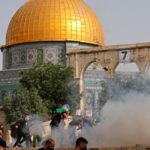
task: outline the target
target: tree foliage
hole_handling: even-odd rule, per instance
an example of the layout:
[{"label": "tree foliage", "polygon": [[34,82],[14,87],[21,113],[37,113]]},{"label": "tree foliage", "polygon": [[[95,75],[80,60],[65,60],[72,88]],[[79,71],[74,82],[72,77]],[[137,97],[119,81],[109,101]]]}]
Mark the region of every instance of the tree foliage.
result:
[{"label": "tree foliage", "polygon": [[17,120],[25,115],[30,114],[38,114],[39,116],[48,117],[48,113],[47,104],[43,102],[36,89],[30,89],[28,90],[24,88],[22,88],[15,92],[14,92],[12,96],[5,95],[4,97],[3,106],[4,111],[7,115],[6,114],[6,119],[7,123],[11,123]]},{"label": "tree foliage", "polygon": [[[20,74],[21,78],[20,82],[23,86],[24,87],[28,89],[28,90],[34,88],[38,91],[38,93],[43,100],[48,102],[49,106],[49,108],[53,108],[65,103],[69,103],[74,105],[74,103],[75,102],[77,103],[78,103],[80,98],[79,95],[79,88],[77,84],[74,84],[73,69],[72,67],[66,67],[62,65],[49,63],[37,63],[39,64],[35,64],[32,68],[27,70],[23,70]],[[70,102],[73,101],[74,101],[74,102]]]},{"label": "tree foliage", "polygon": [[62,65],[49,63],[37,63],[39,64],[35,64],[32,68],[22,70],[20,73],[20,83],[22,88],[17,90],[18,91],[14,92],[12,96],[6,95],[4,96],[3,107],[6,114],[7,114],[6,119],[8,123],[9,123],[13,122],[27,114],[37,114],[46,118],[51,115],[50,110],[52,110],[56,107],[58,107],[63,104],[68,103],[71,107],[72,108],[76,108],[77,104],[79,104],[80,97],[79,92],[79,87],[78,82],[74,79],[73,72],[73,68],[71,67],[66,67]]}]

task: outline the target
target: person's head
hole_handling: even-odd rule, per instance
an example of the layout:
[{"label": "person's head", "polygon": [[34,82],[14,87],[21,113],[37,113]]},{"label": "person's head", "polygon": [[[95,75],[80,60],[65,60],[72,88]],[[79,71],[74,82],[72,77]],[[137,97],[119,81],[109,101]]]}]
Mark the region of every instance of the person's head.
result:
[{"label": "person's head", "polygon": [[54,140],[50,138],[51,139],[46,140],[45,145],[45,149],[48,150],[54,150],[55,145],[55,141]]},{"label": "person's head", "polygon": [[86,150],[87,148],[88,141],[84,138],[83,137],[79,137],[76,141],[76,147],[77,147],[81,150]]}]

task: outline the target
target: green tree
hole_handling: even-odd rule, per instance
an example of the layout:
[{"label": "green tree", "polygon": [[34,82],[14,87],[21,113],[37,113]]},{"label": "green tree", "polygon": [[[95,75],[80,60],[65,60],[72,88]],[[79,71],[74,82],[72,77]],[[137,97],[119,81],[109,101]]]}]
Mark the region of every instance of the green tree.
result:
[{"label": "green tree", "polygon": [[43,102],[36,89],[30,89],[28,90],[24,88],[22,88],[15,92],[14,92],[12,96],[5,95],[4,98],[3,105],[3,109],[6,114],[6,119],[7,123],[11,123],[17,120],[25,115],[30,114],[38,114],[40,116],[44,117],[48,117],[48,113],[47,104],[44,102]]},{"label": "green tree", "polygon": [[[74,102],[78,103],[80,98],[79,95],[79,89],[78,85],[74,82],[73,72],[73,68],[71,67],[67,67],[59,64],[45,63],[37,63],[39,64],[35,64],[32,68],[24,70],[20,73],[21,78],[20,82],[23,86],[24,87],[28,89],[28,90],[33,88],[37,89],[38,93],[43,100],[47,101],[49,105],[52,109],[59,106],[60,105],[66,103],[73,104],[74,107]],[[76,96],[72,93],[76,92]],[[75,89],[77,90],[72,90]]]}]

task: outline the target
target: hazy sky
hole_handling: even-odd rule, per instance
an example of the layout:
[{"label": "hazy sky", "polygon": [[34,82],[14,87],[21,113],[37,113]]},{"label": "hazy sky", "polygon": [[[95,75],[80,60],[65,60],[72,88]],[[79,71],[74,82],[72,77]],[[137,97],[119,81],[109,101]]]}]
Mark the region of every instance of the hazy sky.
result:
[{"label": "hazy sky", "polygon": [[[150,41],[150,7],[149,9],[150,4],[150,0],[85,0],[93,9],[97,15],[100,19],[101,23],[102,23],[105,35],[105,44],[108,45],[131,43],[146,42]],[[26,0],[0,0],[0,45],[6,44],[5,43],[5,37],[8,25],[9,22],[13,15],[16,11]],[[0,68],[1,70],[2,62],[2,57],[0,53]]]}]

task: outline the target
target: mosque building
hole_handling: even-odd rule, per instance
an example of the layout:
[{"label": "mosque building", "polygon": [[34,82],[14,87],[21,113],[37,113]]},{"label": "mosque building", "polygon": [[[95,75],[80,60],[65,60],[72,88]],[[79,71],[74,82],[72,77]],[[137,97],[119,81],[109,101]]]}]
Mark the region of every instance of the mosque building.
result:
[{"label": "mosque building", "polygon": [[24,68],[30,68],[34,62],[48,62],[50,61],[54,63],[66,64],[66,53],[70,51],[75,48],[99,47],[104,46],[104,35],[103,31],[102,26],[97,17],[91,8],[86,4],[84,0],[28,0],[24,5],[19,8],[12,18],[9,24],[6,35],[6,44],[0,47],[2,52],[3,58],[3,69],[0,73],[0,102],[2,102],[4,92],[11,94],[14,90],[18,88],[19,84],[19,71]]}]

